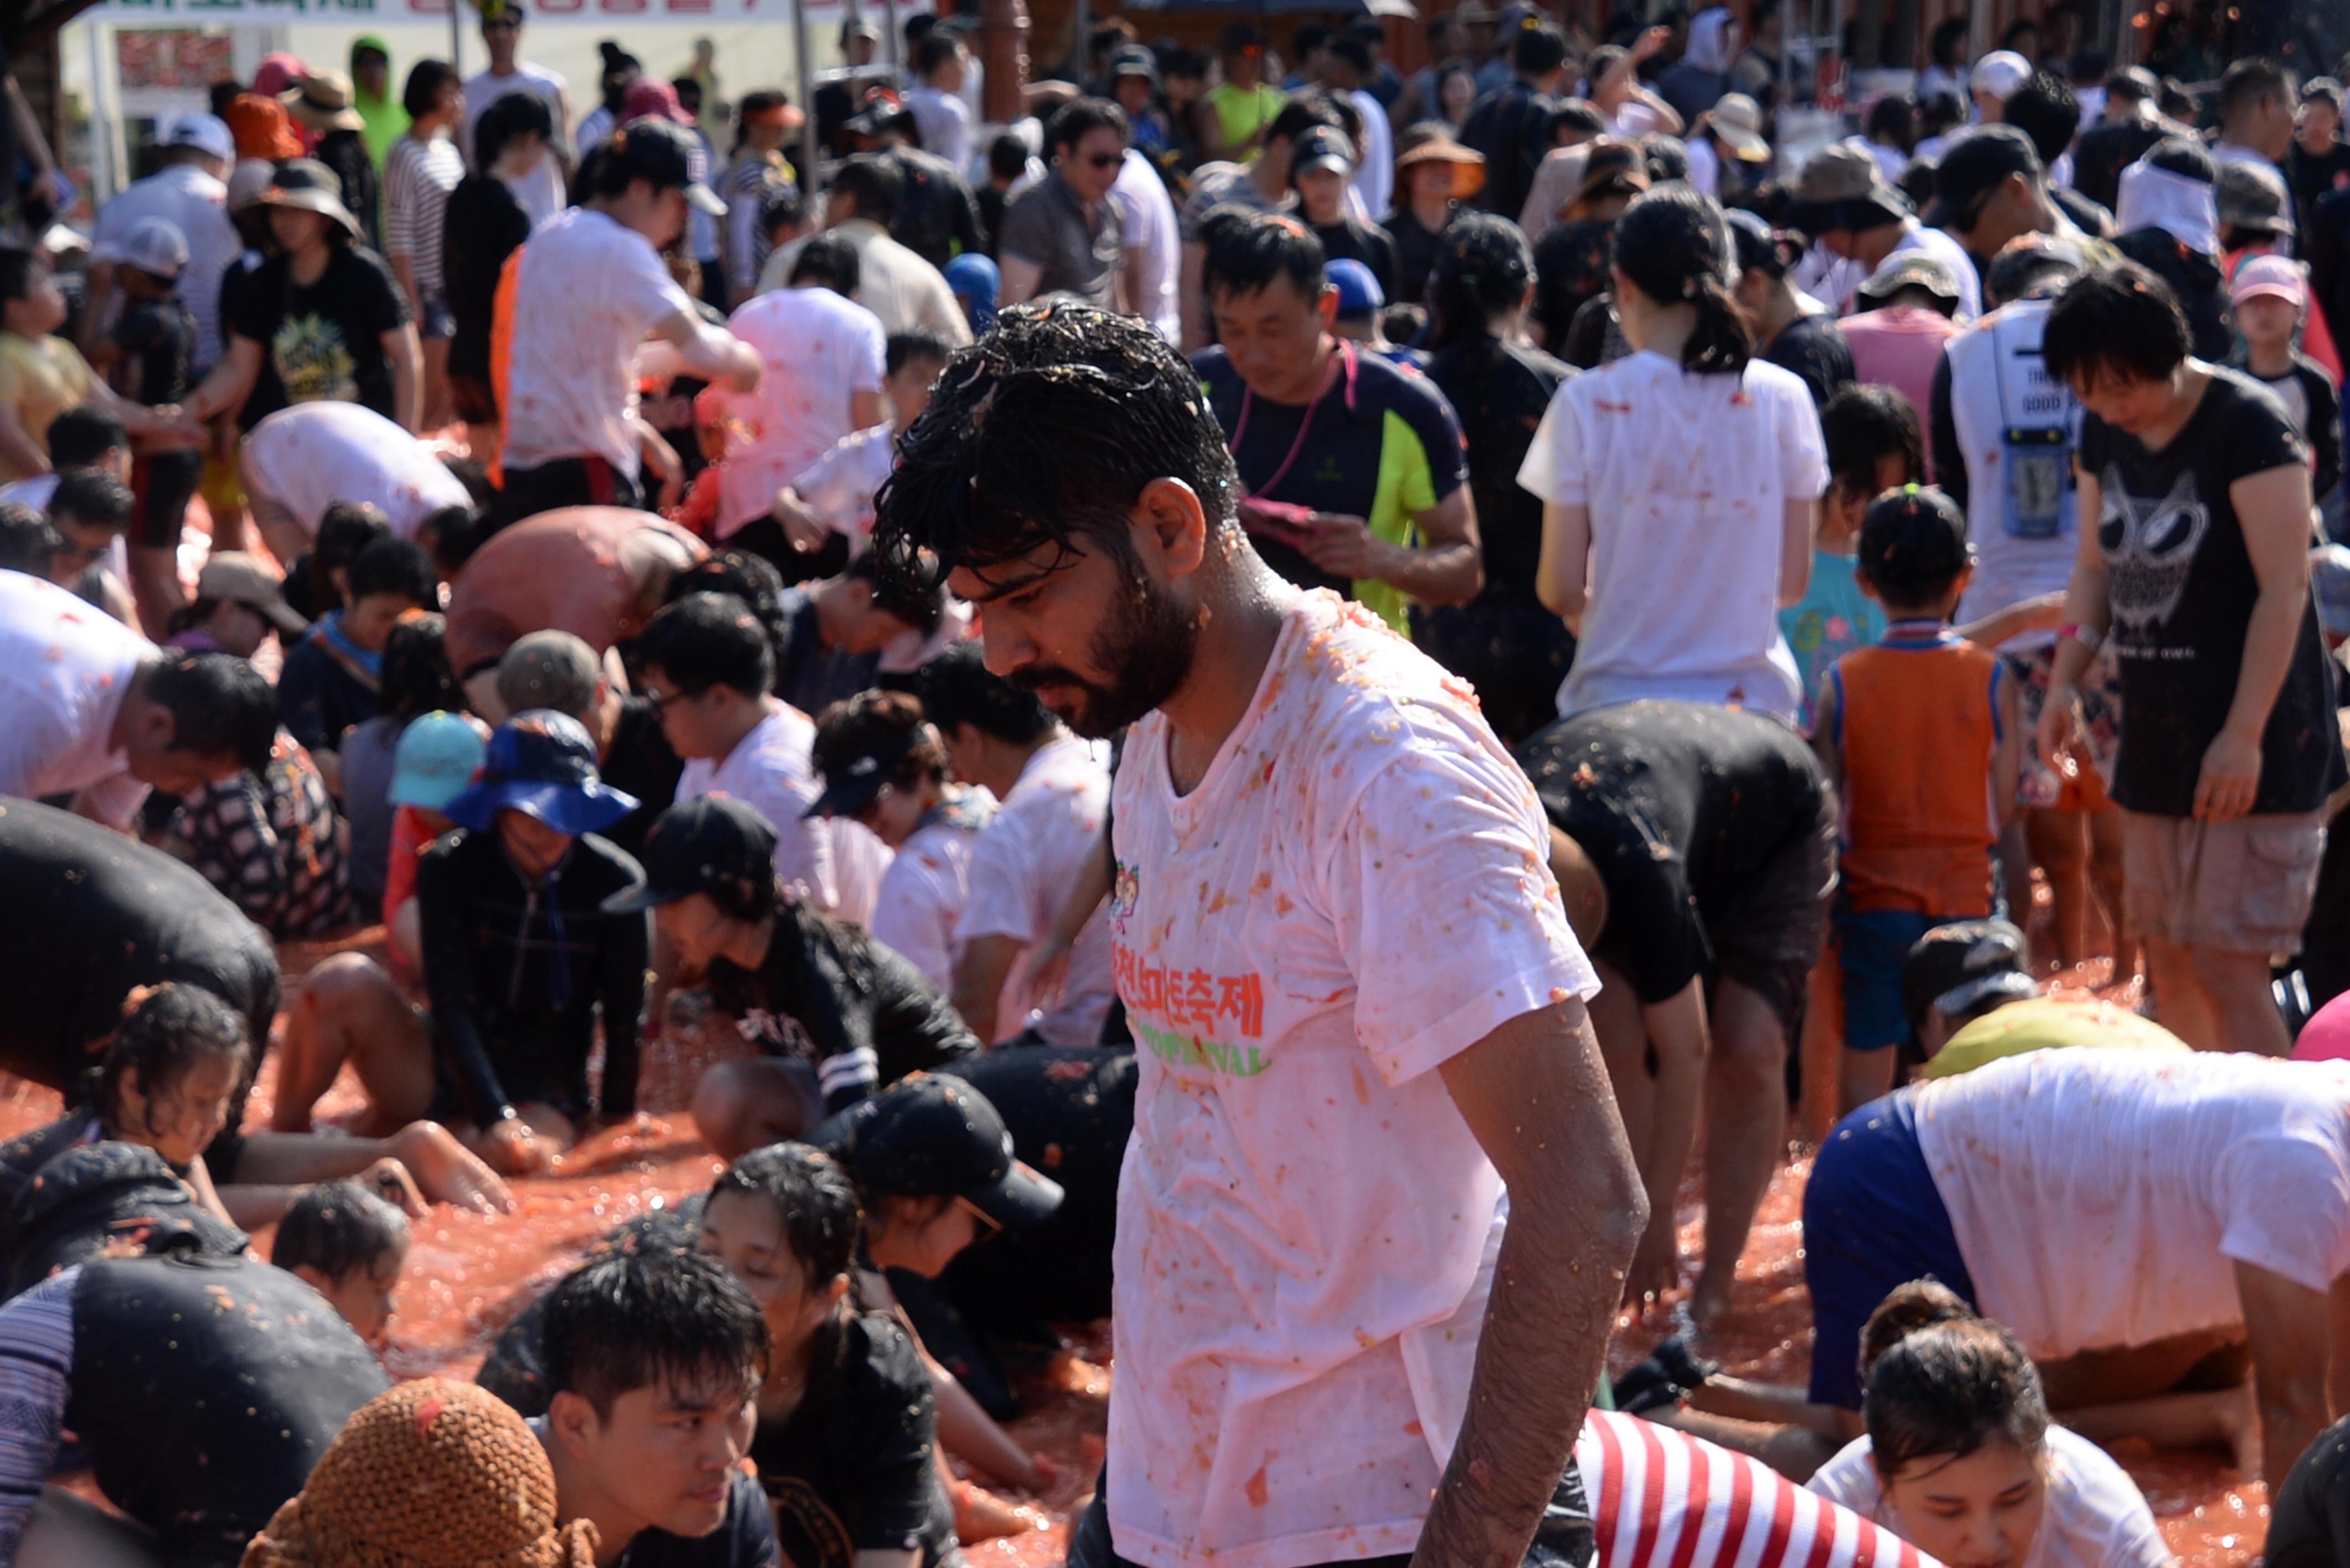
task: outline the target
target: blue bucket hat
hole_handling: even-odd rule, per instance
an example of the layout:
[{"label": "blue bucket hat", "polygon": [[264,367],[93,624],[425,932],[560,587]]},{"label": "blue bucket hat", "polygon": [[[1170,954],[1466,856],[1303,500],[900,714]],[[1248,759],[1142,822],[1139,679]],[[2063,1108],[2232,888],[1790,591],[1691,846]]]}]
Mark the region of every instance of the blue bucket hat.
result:
[{"label": "blue bucket hat", "polygon": [[491,736],[479,779],[441,808],[462,826],[476,832],[490,830],[501,810],[516,810],[561,833],[573,836],[601,831],[629,815],[640,804],[636,797],[600,782],[594,746],[581,723],[565,714],[544,709],[519,713]]},{"label": "blue bucket hat", "polygon": [[444,809],[452,798],[463,791],[483,763],[486,746],[478,721],[466,715],[440,711],[418,717],[401,732],[395,753],[393,777],[387,794],[390,805],[412,805],[437,811]]}]

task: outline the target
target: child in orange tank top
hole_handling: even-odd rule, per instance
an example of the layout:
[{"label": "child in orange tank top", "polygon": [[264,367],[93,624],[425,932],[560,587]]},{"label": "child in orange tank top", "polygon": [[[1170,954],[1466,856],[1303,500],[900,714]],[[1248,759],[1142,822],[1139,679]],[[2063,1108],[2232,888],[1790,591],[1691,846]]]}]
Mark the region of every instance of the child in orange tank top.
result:
[{"label": "child in orange tank top", "polygon": [[1991,850],[2014,805],[2020,754],[2016,691],[1995,652],[1960,637],[1949,624],[1973,569],[1964,514],[1941,491],[1911,485],[1879,496],[1864,515],[1856,573],[1863,590],[1883,604],[1889,624],[1882,641],[1843,656],[1822,680],[1814,741],[1843,805],[1842,890],[1835,919],[1840,940],[1846,1017],[1841,1098],[1847,1111],[1891,1088],[1896,1050],[1914,1031],[1899,982],[1908,948],[1936,925],[1992,913]]}]

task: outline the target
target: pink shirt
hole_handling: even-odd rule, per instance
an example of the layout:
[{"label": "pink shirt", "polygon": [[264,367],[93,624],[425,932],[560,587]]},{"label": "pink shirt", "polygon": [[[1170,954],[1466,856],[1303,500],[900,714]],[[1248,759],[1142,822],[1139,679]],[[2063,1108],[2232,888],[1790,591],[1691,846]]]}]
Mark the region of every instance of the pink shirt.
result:
[{"label": "pink shirt", "polygon": [[[1847,316],[1841,323],[1851,350],[1859,382],[1884,385],[1902,393],[1915,406],[1922,428],[1928,421],[1932,383],[1946,342],[1961,329],[1959,323],[1924,306],[1904,306]],[[1932,479],[1930,441],[1927,451],[1928,478]]]}]

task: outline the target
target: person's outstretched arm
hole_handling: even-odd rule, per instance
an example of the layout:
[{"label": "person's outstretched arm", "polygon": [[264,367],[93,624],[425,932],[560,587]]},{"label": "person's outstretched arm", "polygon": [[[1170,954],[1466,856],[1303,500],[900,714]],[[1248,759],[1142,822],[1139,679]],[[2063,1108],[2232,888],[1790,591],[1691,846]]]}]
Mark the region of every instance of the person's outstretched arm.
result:
[{"label": "person's outstretched arm", "polygon": [[1600,1374],[1633,1251],[1648,1221],[1648,1209],[1586,1012],[1571,998],[1512,1020],[1440,1067],[1447,1090],[1510,1193],[1510,1219],[1498,1260],[1461,1429],[1414,1556],[1414,1568],[1507,1568],[1521,1562],[1564,1473]]},{"label": "person's outstretched arm", "polygon": [[736,391],[748,392],[757,389],[764,367],[758,352],[722,327],[707,324],[694,315],[680,309],[655,324],[652,336],[675,347],[683,370],[708,381],[723,381]]}]

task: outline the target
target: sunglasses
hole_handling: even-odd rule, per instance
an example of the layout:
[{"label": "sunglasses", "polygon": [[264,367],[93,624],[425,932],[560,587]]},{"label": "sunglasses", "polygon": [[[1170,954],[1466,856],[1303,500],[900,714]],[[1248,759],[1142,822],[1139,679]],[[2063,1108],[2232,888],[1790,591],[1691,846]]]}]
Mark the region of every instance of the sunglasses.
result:
[{"label": "sunglasses", "polygon": [[1088,166],[1095,169],[1107,169],[1118,165],[1123,161],[1123,152],[1097,154],[1087,158],[1083,161]]}]

